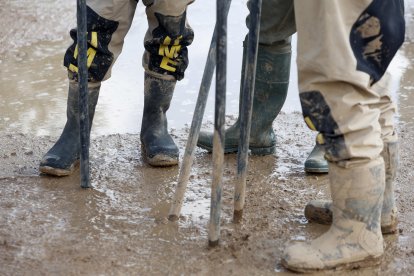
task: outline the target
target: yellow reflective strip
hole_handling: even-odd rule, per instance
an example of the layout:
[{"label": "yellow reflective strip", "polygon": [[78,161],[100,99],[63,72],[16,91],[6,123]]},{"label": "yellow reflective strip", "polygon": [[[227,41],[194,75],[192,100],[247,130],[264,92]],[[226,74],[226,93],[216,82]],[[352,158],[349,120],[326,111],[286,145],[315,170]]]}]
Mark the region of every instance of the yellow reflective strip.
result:
[{"label": "yellow reflective strip", "polygon": [[317,130],[316,129],[314,125],[309,117],[305,117],[304,119],[309,128],[313,130]]},{"label": "yellow reflective strip", "polygon": [[171,43],[171,39],[168,35],[164,40],[163,44],[166,45],[170,45]]},{"label": "yellow reflective strip", "polygon": [[70,64],[68,69],[73,72],[79,73],[78,72],[78,67],[74,66],[76,65]]},{"label": "yellow reflective strip", "polygon": [[98,39],[97,32],[92,32],[91,35],[91,46],[95,47],[93,48],[98,48]]},{"label": "yellow reflective strip", "polygon": [[163,57],[162,61],[161,62],[160,67],[168,71],[175,72],[176,70],[177,69],[173,67],[168,64],[177,65],[177,62],[174,61],[167,57]]},{"label": "yellow reflective strip", "polygon": [[175,38],[174,45],[176,45],[176,46],[180,44],[180,40],[182,39],[182,36],[179,36],[176,40]]},{"label": "yellow reflective strip", "polygon": [[96,54],[96,50],[92,48],[88,48],[87,55],[88,58],[87,63],[87,67],[89,68],[92,63],[94,58]]},{"label": "yellow reflective strip", "polygon": [[160,48],[159,55],[164,56],[171,58],[177,57],[178,56],[177,52],[177,48],[181,46],[172,46],[170,49],[168,46],[164,45],[163,44]]},{"label": "yellow reflective strip", "polygon": [[317,139],[317,143],[321,145],[325,144],[325,141],[323,135],[320,133],[319,133],[316,138]]},{"label": "yellow reflective strip", "polygon": [[78,53],[78,45],[76,45],[74,53],[74,58],[77,59]]},{"label": "yellow reflective strip", "polygon": [[167,36],[164,40],[163,44],[160,45],[159,50],[159,55],[162,56],[168,56],[169,49],[167,45],[170,45],[171,41],[171,38]]},{"label": "yellow reflective strip", "polygon": [[177,45],[179,46],[172,46],[174,47],[174,51],[172,51],[173,58],[174,58],[178,57],[178,53],[181,49],[181,45]]}]

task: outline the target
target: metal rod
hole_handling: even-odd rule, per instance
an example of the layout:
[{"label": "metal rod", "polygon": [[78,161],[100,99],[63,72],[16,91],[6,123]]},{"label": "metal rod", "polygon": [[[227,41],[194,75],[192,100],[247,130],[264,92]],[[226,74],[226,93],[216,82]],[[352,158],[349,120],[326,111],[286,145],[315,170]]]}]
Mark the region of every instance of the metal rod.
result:
[{"label": "metal rod", "polygon": [[82,188],[90,188],[89,163],[89,122],[88,99],[88,82],[87,59],[87,25],[86,4],[86,0],[77,0],[77,39],[79,56],[78,54],[78,76],[79,98],[79,108],[80,146],[80,184]]},{"label": "metal rod", "polygon": [[233,221],[238,224],[242,218],[245,201],[245,192],[247,175],[248,155],[249,142],[253,104],[254,89],[257,59],[260,23],[261,6],[262,0],[252,0],[250,3],[250,22],[246,55],[247,55],[245,65],[242,88],[240,123],[240,141],[238,149],[237,168],[237,179],[235,187],[234,202],[234,210]]},{"label": "metal rod", "polygon": [[[186,145],[186,147],[175,193],[169,213],[169,220],[174,221],[178,220],[182,206],[185,192],[186,190],[194,157],[194,151],[198,138],[209,92],[216,64],[216,54],[217,32],[217,27],[215,27],[210,46],[201,83],[195,109],[193,115],[190,131]],[[231,3],[231,0],[225,0],[225,6],[224,11],[227,17]]]},{"label": "metal rod", "polygon": [[225,115],[226,93],[226,72],[227,50],[227,17],[224,11],[224,1],[220,0],[217,0],[216,4],[217,10],[217,19],[216,23],[217,31],[217,51],[216,86],[215,109],[214,131],[213,142],[213,175],[212,184],[210,217],[209,226],[209,246],[215,246],[219,244],[220,229],[221,205],[224,155],[225,129]]}]

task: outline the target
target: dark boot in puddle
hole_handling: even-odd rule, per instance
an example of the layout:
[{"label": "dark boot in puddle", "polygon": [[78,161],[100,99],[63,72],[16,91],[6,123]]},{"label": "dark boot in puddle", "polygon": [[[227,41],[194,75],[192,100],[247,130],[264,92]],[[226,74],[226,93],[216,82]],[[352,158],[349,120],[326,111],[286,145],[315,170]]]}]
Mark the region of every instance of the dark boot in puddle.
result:
[{"label": "dark boot in puddle", "polygon": [[[39,170],[42,173],[55,176],[66,176],[71,174],[74,170],[80,159],[79,153],[80,149],[79,118],[79,108],[78,99],[79,91],[77,82],[70,80],[67,104],[67,121],[60,137],[55,144],[43,157],[40,163]],[[99,97],[100,83],[89,86],[88,100],[89,114],[89,132],[91,129],[96,105]]]},{"label": "dark boot in puddle", "polygon": [[166,113],[169,108],[172,98],[176,82],[175,80],[166,80],[155,77],[145,73],[144,95],[144,109],[140,136],[142,152],[145,161],[151,166],[160,167],[173,166],[178,164],[179,154],[179,150],[171,136],[168,132],[168,127]]}]

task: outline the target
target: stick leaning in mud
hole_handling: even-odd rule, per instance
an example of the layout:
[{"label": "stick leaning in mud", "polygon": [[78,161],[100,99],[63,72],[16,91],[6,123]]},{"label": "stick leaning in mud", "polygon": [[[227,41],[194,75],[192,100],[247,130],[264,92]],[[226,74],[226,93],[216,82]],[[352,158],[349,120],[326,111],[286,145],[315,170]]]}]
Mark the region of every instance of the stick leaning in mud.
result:
[{"label": "stick leaning in mud", "polygon": [[86,4],[86,0],[77,0],[77,29],[78,53],[79,51],[78,60],[78,72],[79,94],[79,106],[80,146],[80,184],[82,188],[90,188],[89,163],[89,145],[90,141],[89,128],[88,94],[88,82],[87,59],[87,25]]},{"label": "stick leaning in mud", "polygon": [[[217,27],[216,25],[212,38],[207,58],[201,83],[190,130],[181,167],[176,190],[169,213],[169,221],[178,221],[181,210],[185,193],[189,178],[190,172],[194,157],[194,152],[198,138],[205,110],[207,100],[216,64],[216,54],[217,32]],[[224,11],[227,17],[231,3],[231,0],[226,0],[225,3]]]},{"label": "stick leaning in mud", "polygon": [[242,89],[240,123],[240,142],[238,147],[237,170],[237,179],[235,187],[234,200],[234,208],[233,221],[238,224],[242,218],[245,201],[245,191],[247,175],[248,156],[248,152],[253,104],[254,89],[256,70],[258,48],[261,8],[262,0],[256,0],[250,2],[250,22],[247,46],[247,51],[244,74],[242,82]]},{"label": "stick leaning in mud", "polygon": [[223,167],[224,161],[225,124],[226,85],[227,39],[227,17],[224,11],[224,2],[221,0],[217,0],[216,4],[217,8],[217,19],[216,23],[217,31],[217,50],[216,61],[217,65],[216,72],[216,85],[215,108],[214,133],[213,140],[213,169],[211,193],[210,219],[209,224],[209,232],[208,234],[210,246],[215,246],[219,243],[222,194]]}]

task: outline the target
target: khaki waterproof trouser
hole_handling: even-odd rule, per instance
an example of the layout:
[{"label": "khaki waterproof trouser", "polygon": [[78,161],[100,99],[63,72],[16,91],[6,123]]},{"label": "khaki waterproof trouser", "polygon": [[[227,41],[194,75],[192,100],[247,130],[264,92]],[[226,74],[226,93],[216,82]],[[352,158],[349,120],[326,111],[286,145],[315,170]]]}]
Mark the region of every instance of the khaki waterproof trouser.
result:
[{"label": "khaki waterproof trouser", "polygon": [[393,117],[396,108],[392,102],[389,90],[389,76],[385,73],[388,66],[404,39],[404,12],[403,1],[395,0],[365,0],[353,1],[331,0],[294,0],[298,38],[298,56],[297,60],[300,96],[304,118],[309,127],[320,132],[318,141],[326,145],[326,158],[330,161],[346,167],[354,163],[365,162],[376,159],[382,150],[384,142],[394,142],[397,138],[394,132]]},{"label": "khaki waterproof trouser", "polygon": [[[146,7],[146,13],[149,26],[144,39],[145,52],[143,56],[143,66],[146,72],[154,76],[171,80],[179,80],[183,78],[188,62],[187,46],[193,41],[194,34],[186,19],[186,7],[195,0],[142,0]],[[138,1],[134,0],[87,0],[88,54],[89,83],[98,83],[109,78],[112,66],[122,51],[125,36],[130,28]],[[74,43],[68,49],[65,55],[64,64],[68,69],[70,78],[77,78],[77,46],[76,29],[72,29],[70,33]]]}]

